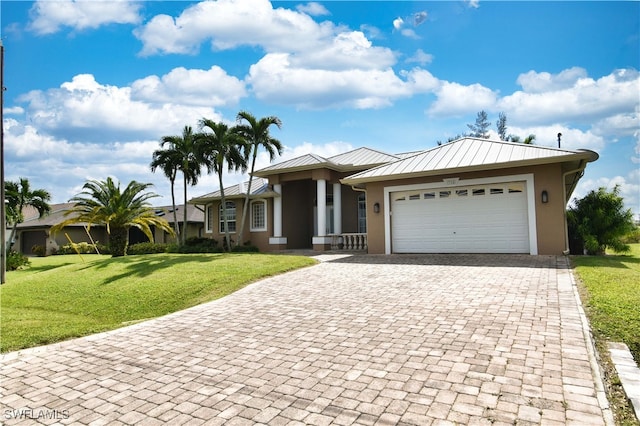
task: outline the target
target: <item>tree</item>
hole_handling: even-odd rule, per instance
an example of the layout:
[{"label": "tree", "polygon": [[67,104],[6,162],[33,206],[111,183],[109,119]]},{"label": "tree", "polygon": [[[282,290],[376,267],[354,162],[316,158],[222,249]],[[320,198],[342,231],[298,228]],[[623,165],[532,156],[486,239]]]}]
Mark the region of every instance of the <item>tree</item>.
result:
[{"label": "tree", "polygon": [[264,117],[258,120],[251,114],[245,111],[240,111],[237,116],[237,120],[244,123],[236,126],[236,132],[244,139],[245,159],[246,161],[250,155],[252,157],[249,175],[249,182],[242,213],[242,218],[240,224],[239,236],[242,237],[247,214],[256,159],[259,148],[262,147],[268,152],[271,162],[275,159],[276,153],[281,156],[283,148],[281,142],[270,135],[269,130],[270,126],[274,125],[281,129],[282,123],[278,117],[272,116]]},{"label": "tree", "polygon": [[153,152],[152,157],[152,161],[150,165],[151,171],[155,173],[156,169],[160,168],[163,172],[170,182],[173,218],[174,222],[174,231],[178,240],[180,236],[180,230],[177,216],[175,198],[175,182],[178,170],[182,159],[176,150],[170,148],[168,149],[160,149]]},{"label": "tree", "polygon": [[6,253],[10,252],[14,243],[16,233],[18,224],[24,221],[23,211],[25,207],[30,207],[35,208],[41,218],[52,210],[49,204],[51,197],[49,192],[43,189],[38,189],[32,190],[28,178],[19,178],[18,182],[8,181],[5,182],[6,211],[6,217],[7,221],[12,227],[9,239],[6,246]]},{"label": "tree", "polygon": [[474,124],[467,124],[467,127],[471,130],[471,134],[468,136],[479,138],[488,139],[489,137],[488,130],[490,126],[487,113],[483,110],[477,113],[476,120]]},{"label": "tree", "polygon": [[158,196],[157,194],[147,191],[153,184],[131,181],[122,191],[119,183],[115,183],[109,176],[105,181],[91,180],[84,184],[82,192],[74,197],[69,201],[75,203],[74,207],[65,213],[69,218],[51,228],[53,233],[58,232],[68,225],[78,223],[86,223],[90,225],[105,225],[109,238],[109,247],[113,257],[125,256],[127,248],[129,228],[134,227],[140,229],[153,243],[153,233],[150,226],[154,226],[173,235],[174,231],[164,218],[156,216],[148,200]]},{"label": "tree", "polygon": [[236,130],[223,123],[216,122],[210,119],[203,118],[199,123],[203,131],[198,136],[198,143],[200,151],[200,156],[209,173],[214,172],[217,174],[221,193],[221,202],[225,236],[226,247],[231,248],[230,232],[228,224],[227,209],[223,183],[223,173],[226,163],[228,171],[239,170],[246,171],[246,162],[245,157],[241,153],[244,141]]},{"label": "tree", "polygon": [[523,140],[517,135],[509,135],[508,139],[507,140],[511,142],[527,144],[534,144],[535,138],[536,140],[536,136],[535,134],[531,134],[528,136]]},{"label": "tree", "polygon": [[593,190],[582,199],[574,200],[575,206],[570,209],[567,214],[569,224],[583,241],[588,254],[604,254],[607,246],[617,252],[627,252],[631,248],[621,240],[625,235],[634,229],[633,215],[630,209],[624,210],[623,198],[619,194],[621,188],[617,184],[610,193],[604,187],[600,187],[597,191]]},{"label": "tree", "polygon": [[[183,191],[184,199],[183,220],[182,244],[186,243],[187,231],[187,215],[188,185],[196,185],[201,173],[202,160],[199,156],[199,149],[197,145],[196,136],[193,132],[191,126],[185,126],[181,135],[165,136],[161,138],[161,147],[165,149],[159,155],[157,167],[161,167],[169,179],[172,167],[175,166],[176,170],[181,172],[183,176]],[[172,184],[172,201],[174,204],[174,222],[177,227],[177,220],[175,212],[175,201],[173,201],[173,181]],[[156,158],[156,150],[151,166],[153,171]],[[166,161],[168,170],[164,170],[164,166],[160,166]]]},{"label": "tree", "polygon": [[500,139],[501,141],[505,141],[508,140],[507,131],[507,117],[505,113],[504,112],[500,112],[496,124],[497,131]]}]

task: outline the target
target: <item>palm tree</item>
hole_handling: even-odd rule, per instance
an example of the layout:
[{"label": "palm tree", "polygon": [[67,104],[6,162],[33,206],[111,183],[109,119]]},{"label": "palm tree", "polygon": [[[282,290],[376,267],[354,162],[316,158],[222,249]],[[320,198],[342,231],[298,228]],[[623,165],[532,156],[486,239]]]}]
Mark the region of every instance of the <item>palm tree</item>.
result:
[{"label": "palm tree", "polygon": [[151,171],[155,173],[156,169],[159,168],[163,171],[164,175],[170,180],[172,207],[174,226],[174,231],[178,240],[180,235],[180,229],[177,217],[174,186],[179,166],[181,163],[181,159],[176,150],[170,148],[168,149],[160,149],[153,152],[152,157],[152,161],[150,165]]},{"label": "palm tree", "polygon": [[237,121],[240,122],[244,121],[246,123],[237,125],[236,130],[245,141],[245,157],[246,161],[251,154],[252,158],[249,175],[249,181],[242,213],[239,235],[242,236],[247,215],[253,177],[258,150],[262,146],[269,154],[271,162],[275,159],[276,153],[281,156],[283,148],[280,141],[270,136],[269,129],[271,125],[275,125],[280,129],[282,125],[281,120],[275,116],[262,117],[259,121],[251,114],[245,111],[240,111],[237,116]]},{"label": "palm tree", "polygon": [[[162,167],[166,176],[170,178],[171,170],[173,166],[182,173],[183,177],[184,210],[183,213],[183,230],[181,235],[183,245],[186,241],[187,233],[187,218],[188,184],[196,185],[201,173],[201,166],[202,162],[198,155],[198,151],[196,139],[191,126],[185,126],[181,135],[167,136],[163,136],[161,140],[161,147],[165,148],[166,153],[160,154],[161,158],[159,158],[160,163],[167,162],[168,171],[158,163],[158,167]],[[174,221],[177,227],[177,221],[175,213],[175,201],[174,203]],[[153,166],[156,160],[155,156],[158,151],[154,152],[154,159],[151,165],[153,171]],[[173,190],[173,181],[172,183],[172,192]]]},{"label": "palm tree", "polygon": [[52,211],[49,203],[51,196],[49,192],[43,189],[39,189],[31,190],[30,184],[28,178],[19,178],[19,182],[5,181],[5,194],[7,206],[6,213],[7,222],[11,224],[12,228],[9,240],[6,247],[7,252],[11,251],[17,230],[17,225],[24,221],[23,209],[28,206],[36,209],[40,218]]},{"label": "palm tree", "polygon": [[209,173],[214,172],[218,175],[219,183],[221,194],[221,201],[225,235],[227,246],[230,250],[231,246],[230,234],[227,220],[226,201],[223,183],[223,174],[225,161],[229,171],[238,170],[246,171],[246,161],[241,152],[244,141],[236,131],[225,124],[216,122],[210,119],[203,118],[200,122],[203,132],[198,135],[199,140],[198,144],[200,151],[200,156]]},{"label": "palm tree", "polygon": [[52,232],[58,232],[66,226],[75,223],[85,223],[99,225],[105,225],[109,236],[109,246],[113,257],[126,255],[129,227],[135,227],[139,229],[153,242],[152,225],[173,235],[174,231],[164,218],[156,216],[148,200],[159,195],[146,191],[153,184],[131,181],[122,192],[120,188],[120,183],[115,183],[110,176],[105,181],[91,180],[83,184],[83,191],[70,200],[76,205],[64,214],[67,216],[73,216],[52,227]]}]

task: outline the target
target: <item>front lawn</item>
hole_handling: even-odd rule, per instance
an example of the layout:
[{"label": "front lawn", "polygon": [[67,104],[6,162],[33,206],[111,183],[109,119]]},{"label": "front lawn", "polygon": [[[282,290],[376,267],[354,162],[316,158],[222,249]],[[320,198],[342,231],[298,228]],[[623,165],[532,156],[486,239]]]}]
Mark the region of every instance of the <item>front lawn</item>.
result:
[{"label": "front lawn", "polygon": [[624,342],[630,349],[636,362],[640,364],[640,244],[631,244],[632,250],[628,255],[585,256],[572,257],[579,283],[580,292],[596,343],[605,377],[609,398],[617,424],[638,424],[632,409],[624,394],[608,353],[607,342]]},{"label": "front lawn", "polygon": [[306,257],[277,255],[232,253],[234,254],[162,254],[129,256],[118,258],[95,255],[83,255],[84,262],[76,255],[56,256],[31,259],[31,266],[23,270],[7,272],[6,283],[0,287],[0,315],[1,351],[6,352],[114,329],[133,322],[157,317],[225,296],[261,278],[314,264],[314,260]]}]

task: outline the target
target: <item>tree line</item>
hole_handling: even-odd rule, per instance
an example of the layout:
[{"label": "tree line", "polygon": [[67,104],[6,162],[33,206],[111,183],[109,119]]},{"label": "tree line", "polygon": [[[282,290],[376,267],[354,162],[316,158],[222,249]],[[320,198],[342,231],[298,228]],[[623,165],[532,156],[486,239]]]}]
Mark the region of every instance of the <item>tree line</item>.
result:
[{"label": "tree line", "polygon": [[[477,113],[475,122],[467,125],[469,132],[461,133],[447,139],[446,143],[467,137],[486,139],[490,138],[489,131],[491,125],[486,111],[483,110]],[[537,135],[531,134],[523,139],[520,136],[508,133],[507,120],[507,115],[503,112],[499,112],[496,124],[496,129],[500,140],[504,141],[528,144],[534,144]],[[442,141],[438,140],[437,144],[442,146]]]}]

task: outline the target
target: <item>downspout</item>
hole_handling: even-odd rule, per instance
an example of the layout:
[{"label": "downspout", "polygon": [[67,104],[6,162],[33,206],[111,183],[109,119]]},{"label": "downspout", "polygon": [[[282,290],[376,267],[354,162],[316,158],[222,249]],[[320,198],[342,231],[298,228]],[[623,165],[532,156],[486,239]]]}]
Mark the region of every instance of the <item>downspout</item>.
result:
[{"label": "downspout", "polygon": [[567,205],[569,201],[567,198],[568,191],[565,182],[566,177],[570,174],[576,173],[580,172],[578,179],[574,179],[571,185],[571,193],[573,192],[579,180],[584,174],[584,169],[586,168],[587,162],[586,160],[581,160],[578,168],[566,172],[562,174],[563,190],[563,199],[565,199],[564,210],[564,227],[565,245],[565,249],[562,254],[567,255],[570,253],[569,242],[568,230],[567,215]]}]

